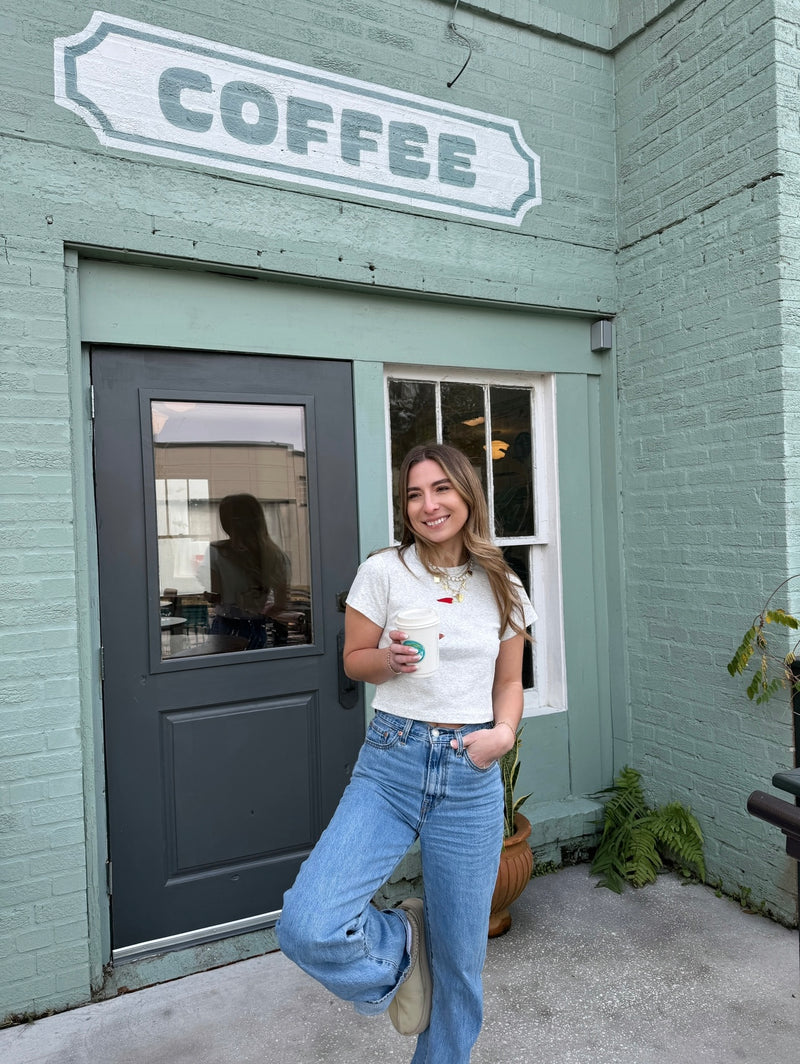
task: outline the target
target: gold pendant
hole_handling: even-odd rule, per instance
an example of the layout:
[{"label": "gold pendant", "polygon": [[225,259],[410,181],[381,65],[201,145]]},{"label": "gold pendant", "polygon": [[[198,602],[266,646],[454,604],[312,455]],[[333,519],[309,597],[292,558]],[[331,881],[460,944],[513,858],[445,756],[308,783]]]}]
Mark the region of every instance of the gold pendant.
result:
[{"label": "gold pendant", "polygon": [[462,604],[464,596],[463,593],[458,593],[456,596],[457,601]]}]

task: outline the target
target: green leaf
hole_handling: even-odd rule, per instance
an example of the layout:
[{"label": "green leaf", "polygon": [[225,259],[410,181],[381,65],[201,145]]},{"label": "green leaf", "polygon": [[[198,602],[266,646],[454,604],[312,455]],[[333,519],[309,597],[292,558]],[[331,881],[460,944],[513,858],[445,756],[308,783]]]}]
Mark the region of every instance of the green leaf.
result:
[{"label": "green leaf", "polygon": [[531,796],[530,794],[515,798],[515,789],[519,775],[520,769],[519,751],[521,736],[524,729],[524,724],[517,732],[514,744],[500,759],[501,776],[504,794],[504,838],[509,838],[514,834],[516,814],[522,806]]},{"label": "green leaf", "polygon": [[649,883],[654,882],[663,863],[658,850],[656,837],[651,829],[650,817],[639,822],[631,833],[626,868],[627,877],[634,887],[641,887]]},{"label": "green leaf", "polygon": [[703,835],[698,821],[691,811],[678,802],[672,802],[653,813],[649,819],[649,827],[659,842],[662,855],[676,863],[690,867],[701,879],[705,879],[705,867],[703,853]]},{"label": "green leaf", "polygon": [[765,612],[765,619],[767,623],[773,622],[786,627],[794,629],[800,628],[800,623],[797,618],[782,609],[776,609]]},{"label": "green leaf", "polygon": [[747,666],[754,651],[753,642],[756,635],[756,627],[752,626],[746,633],[742,641],[727,666],[728,671],[732,676],[743,673]]}]

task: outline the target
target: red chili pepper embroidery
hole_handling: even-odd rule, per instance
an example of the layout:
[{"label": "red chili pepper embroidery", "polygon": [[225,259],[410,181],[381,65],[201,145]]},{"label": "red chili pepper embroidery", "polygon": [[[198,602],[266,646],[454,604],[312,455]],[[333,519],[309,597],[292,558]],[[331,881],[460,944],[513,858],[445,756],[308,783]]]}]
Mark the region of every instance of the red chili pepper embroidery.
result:
[{"label": "red chili pepper embroidery", "polygon": [[453,599],[452,597],[447,597],[438,599],[436,600],[439,602],[452,604],[454,600]]}]

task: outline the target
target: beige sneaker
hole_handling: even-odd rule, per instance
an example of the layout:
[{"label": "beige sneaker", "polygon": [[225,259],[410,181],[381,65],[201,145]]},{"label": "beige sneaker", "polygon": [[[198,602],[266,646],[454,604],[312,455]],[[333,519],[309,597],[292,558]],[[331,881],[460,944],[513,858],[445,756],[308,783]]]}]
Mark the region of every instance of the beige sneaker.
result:
[{"label": "beige sneaker", "polygon": [[389,1005],[388,1010],[392,1024],[400,1034],[411,1036],[420,1034],[429,1026],[432,1001],[432,981],[427,952],[424,919],[424,906],[421,899],[412,898],[404,901],[399,905],[408,918],[411,929],[410,963],[408,973]]}]

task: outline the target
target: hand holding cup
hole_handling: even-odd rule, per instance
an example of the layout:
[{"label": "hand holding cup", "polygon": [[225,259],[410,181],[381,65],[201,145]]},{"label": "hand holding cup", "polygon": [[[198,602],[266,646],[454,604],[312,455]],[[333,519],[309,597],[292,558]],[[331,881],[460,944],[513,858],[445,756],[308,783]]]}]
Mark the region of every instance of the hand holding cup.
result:
[{"label": "hand holding cup", "polygon": [[[402,671],[417,676],[426,676],[437,670],[439,662],[439,617],[434,609],[408,609],[399,612],[396,619],[397,629],[389,634],[393,644],[390,652],[392,663],[397,667],[405,658],[405,664],[401,665]],[[404,655],[400,647],[407,651]]]}]

